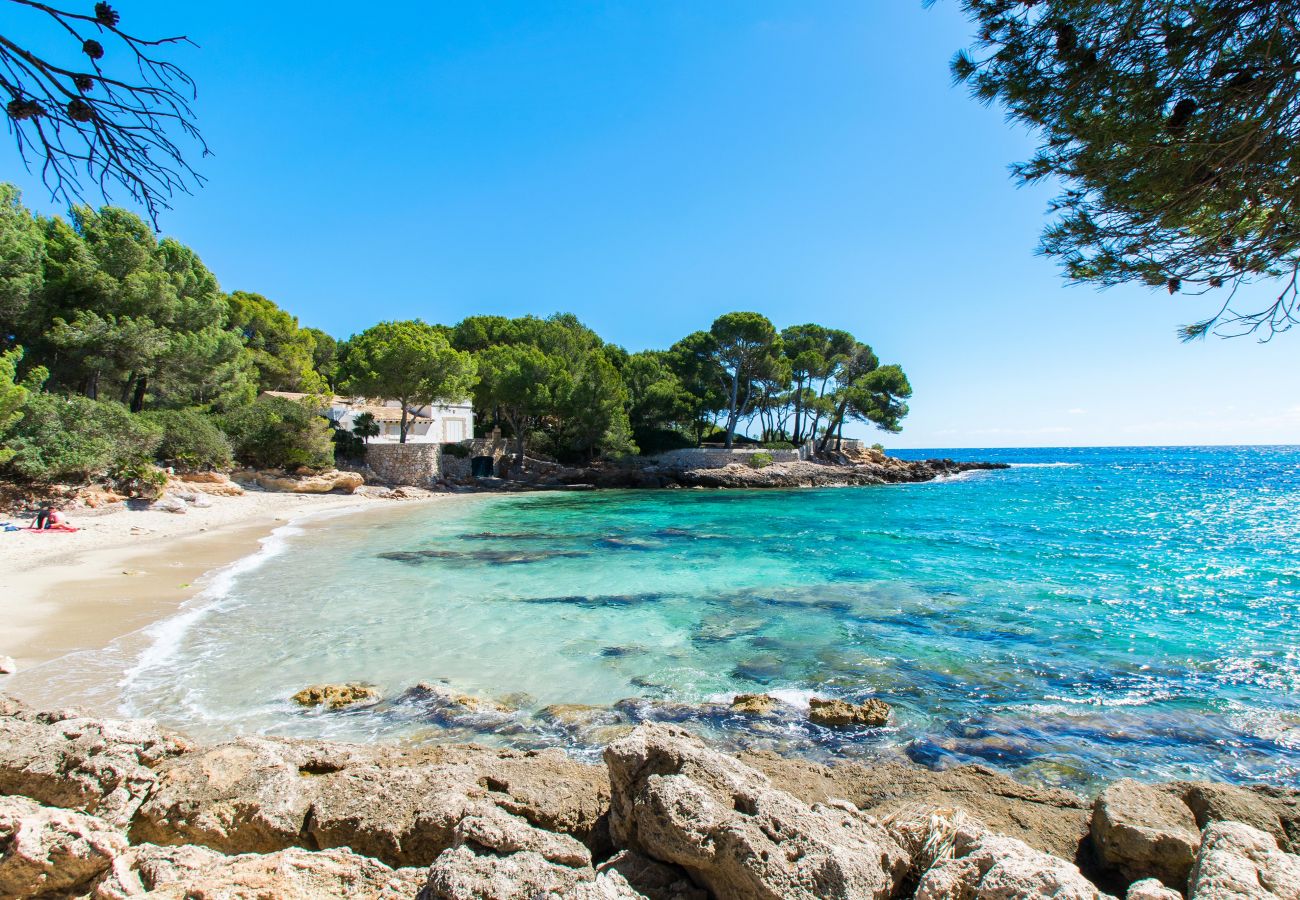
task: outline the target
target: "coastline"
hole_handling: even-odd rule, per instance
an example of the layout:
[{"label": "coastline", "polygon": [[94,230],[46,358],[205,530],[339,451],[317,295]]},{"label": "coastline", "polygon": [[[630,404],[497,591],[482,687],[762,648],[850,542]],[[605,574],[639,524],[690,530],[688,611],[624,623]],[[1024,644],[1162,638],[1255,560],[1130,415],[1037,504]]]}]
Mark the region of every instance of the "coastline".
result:
[{"label": "coastline", "polygon": [[[251,492],[238,497],[213,497],[211,507],[191,509],[185,514],[124,509],[72,516],[80,530],[73,534],[39,535],[23,532],[0,535],[0,565],[7,571],[6,588],[0,600],[0,620],[6,623],[0,654],[13,657],[19,674],[73,653],[98,650],[177,613],[184,603],[204,590],[216,573],[253,554],[276,529],[289,524],[309,525],[329,515],[443,499],[436,494],[423,501],[389,501],[363,495],[318,495]],[[13,676],[0,676],[0,689],[8,690]]]}]

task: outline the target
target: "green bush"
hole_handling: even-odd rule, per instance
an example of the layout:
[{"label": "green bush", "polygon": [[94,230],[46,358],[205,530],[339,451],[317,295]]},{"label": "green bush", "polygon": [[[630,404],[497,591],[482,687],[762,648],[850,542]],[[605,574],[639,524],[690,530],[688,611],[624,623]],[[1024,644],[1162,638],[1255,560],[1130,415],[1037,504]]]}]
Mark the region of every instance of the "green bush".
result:
[{"label": "green bush", "polygon": [[781,450],[791,450],[796,449],[793,443],[786,441],[767,441],[762,443],[762,447],[766,449]]},{"label": "green bush", "polygon": [[353,431],[336,428],[331,433],[334,457],[336,461],[344,460],[352,462],[360,462],[365,459],[367,446],[365,439]]},{"label": "green bush", "polygon": [[233,462],[233,449],[230,441],[210,417],[198,409],[185,409],[154,411],[141,414],[141,418],[155,424],[162,429],[162,439],[156,450],[156,458],[164,463],[186,471],[228,470]]},{"label": "green bush", "polygon": [[875,443],[871,446],[873,450],[883,453],[885,449],[884,445],[880,443]]},{"label": "green bush", "polygon": [[20,420],[11,428],[4,444],[14,454],[8,466],[24,479],[41,483],[60,481],[86,482],[111,472],[135,468],[149,463],[162,437],[161,427],[129,412],[125,406],[111,401],[96,401],[80,396],[33,393],[27,397]]},{"label": "green bush", "polygon": [[750,466],[757,469],[761,469],[773,464],[774,458],[771,453],[761,452],[756,452],[751,455],[749,462]]},{"label": "green bush", "polygon": [[459,459],[463,459],[468,458],[471,454],[471,448],[459,443],[444,443],[442,446],[442,451],[444,455]]},{"label": "green bush", "polygon": [[254,403],[234,410],[220,419],[220,424],[233,445],[236,458],[241,462],[257,468],[327,468],[333,464],[333,450],[330,431],[325,419],[302,404],[280,397],[259,397]]}]

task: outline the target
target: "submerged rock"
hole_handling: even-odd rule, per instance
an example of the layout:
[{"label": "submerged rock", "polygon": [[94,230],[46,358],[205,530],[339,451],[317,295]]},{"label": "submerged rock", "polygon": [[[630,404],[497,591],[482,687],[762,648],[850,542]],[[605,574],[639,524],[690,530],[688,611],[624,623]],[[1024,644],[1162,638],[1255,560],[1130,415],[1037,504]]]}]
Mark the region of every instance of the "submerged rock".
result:
[{"label": "submerged rock", "polygon": [[1202,833],[1199,852],[1188,882],[1188,900],[1295,900],[1300,897],[1300,856],[1281,851],[1272,835],[1247,825],[1230,822],[1213,822]]},{"label": "submerged rock", "polygon": [[809,720],[815,724],[831,727],[880,727],[887,724],[893,708],[884,701],[877,698],[869,698],[861,704],[853,704],[842,700],[813,698],[809,702],[810,707]]},{"label": "submerged rock", "polygon": [[1093,843],[1101,864],[1116,870],[1129,882],[1155,877],[1170,887],[1180,888],[1184,886],[1200,845],[1200,834],[1193,814],[1177,793],[1165,787],[1148,785],[1128,779],[1123,779],[1106,788],[1098,797],[1094,806],[1091,828]]},{"label": "submerged rock", "polygon": [[828,900],[890,897],[909,866],[905,853],[883,829],[852,809],[808,805],[773,786],[765,776],[735,759],[710,749],[683,729],[662,725],[645,725],[606,748],[605,757],[611,780],[610,830],[617,845],[682,867],[719,900]]},{"label": "submerged rock", "polygon": [[324,706],[335,710],[363,703],[377,702],[380,698],[379,692],[372,686],[359,683],[333,684],[317,685],[306,688],[293,695],[292,700],[302,706]]}]

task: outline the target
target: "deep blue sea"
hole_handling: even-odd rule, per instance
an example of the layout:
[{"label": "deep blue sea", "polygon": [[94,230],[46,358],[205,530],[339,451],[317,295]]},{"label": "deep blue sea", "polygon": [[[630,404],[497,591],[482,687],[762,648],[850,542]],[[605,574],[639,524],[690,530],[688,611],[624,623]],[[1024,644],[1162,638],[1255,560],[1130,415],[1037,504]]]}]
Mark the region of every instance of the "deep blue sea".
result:
[{"label": "deep blue sea", "polygon": [[[635,491],[492,496],[349,515],[281,534],[260,556],[229,573],[181,617],[157,629],[152,646],[122,687],[125,712],[153,716],[196,733],[260,732],[362,739],[475,740],[522,746],[565,746],[583,754],[630,723],[655,718],[682,722],[732,746],[768,748],[819,759],[901,756],[932,766],[982,762],[1032,780],[1081,788],[1118,776],[1300,782],[1300,447],[907,451],[898,455],[1004,461],[1014,468],[919,485],[784,491]],[[883,698],[895,706],[895,721],[885,730],[838,731],[811,726],[804,715],[808,697]],[[306,684],[352,680],[375,683],[391,702],[345,713],[304,712],[287,699]],[[514,712],[461,718],[392,699],[416,682],[440,680],[464,693],[506,701]],[[770,692],[787,704],[770,720],[730,714],[725,704],[736,692]],[[583,704],[581,725],[555,714],[552,704]]]}]

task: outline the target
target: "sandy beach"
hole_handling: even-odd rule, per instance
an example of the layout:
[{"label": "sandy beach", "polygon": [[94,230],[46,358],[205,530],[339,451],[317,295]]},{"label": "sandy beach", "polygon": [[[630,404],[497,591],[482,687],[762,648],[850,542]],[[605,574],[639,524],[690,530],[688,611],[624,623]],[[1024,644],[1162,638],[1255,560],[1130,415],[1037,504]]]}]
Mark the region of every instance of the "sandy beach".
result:
[{"label": "sandy beach", "polygon": [[400,502],[359,495],[311,495],[253,491],[238,497],[212,497],[209,508],[191,508],[184,514],[150,510],[82,511],[69,515],[77,533],[0,533],[0,568],[4,573],[0,604],[0,655],[14,657],[19,672],[76,651],[98,649],[171,613],[202,588],[205,575],[256,551],[260,541],[276,528],[294,520],[330,513],[379,507]]}]

